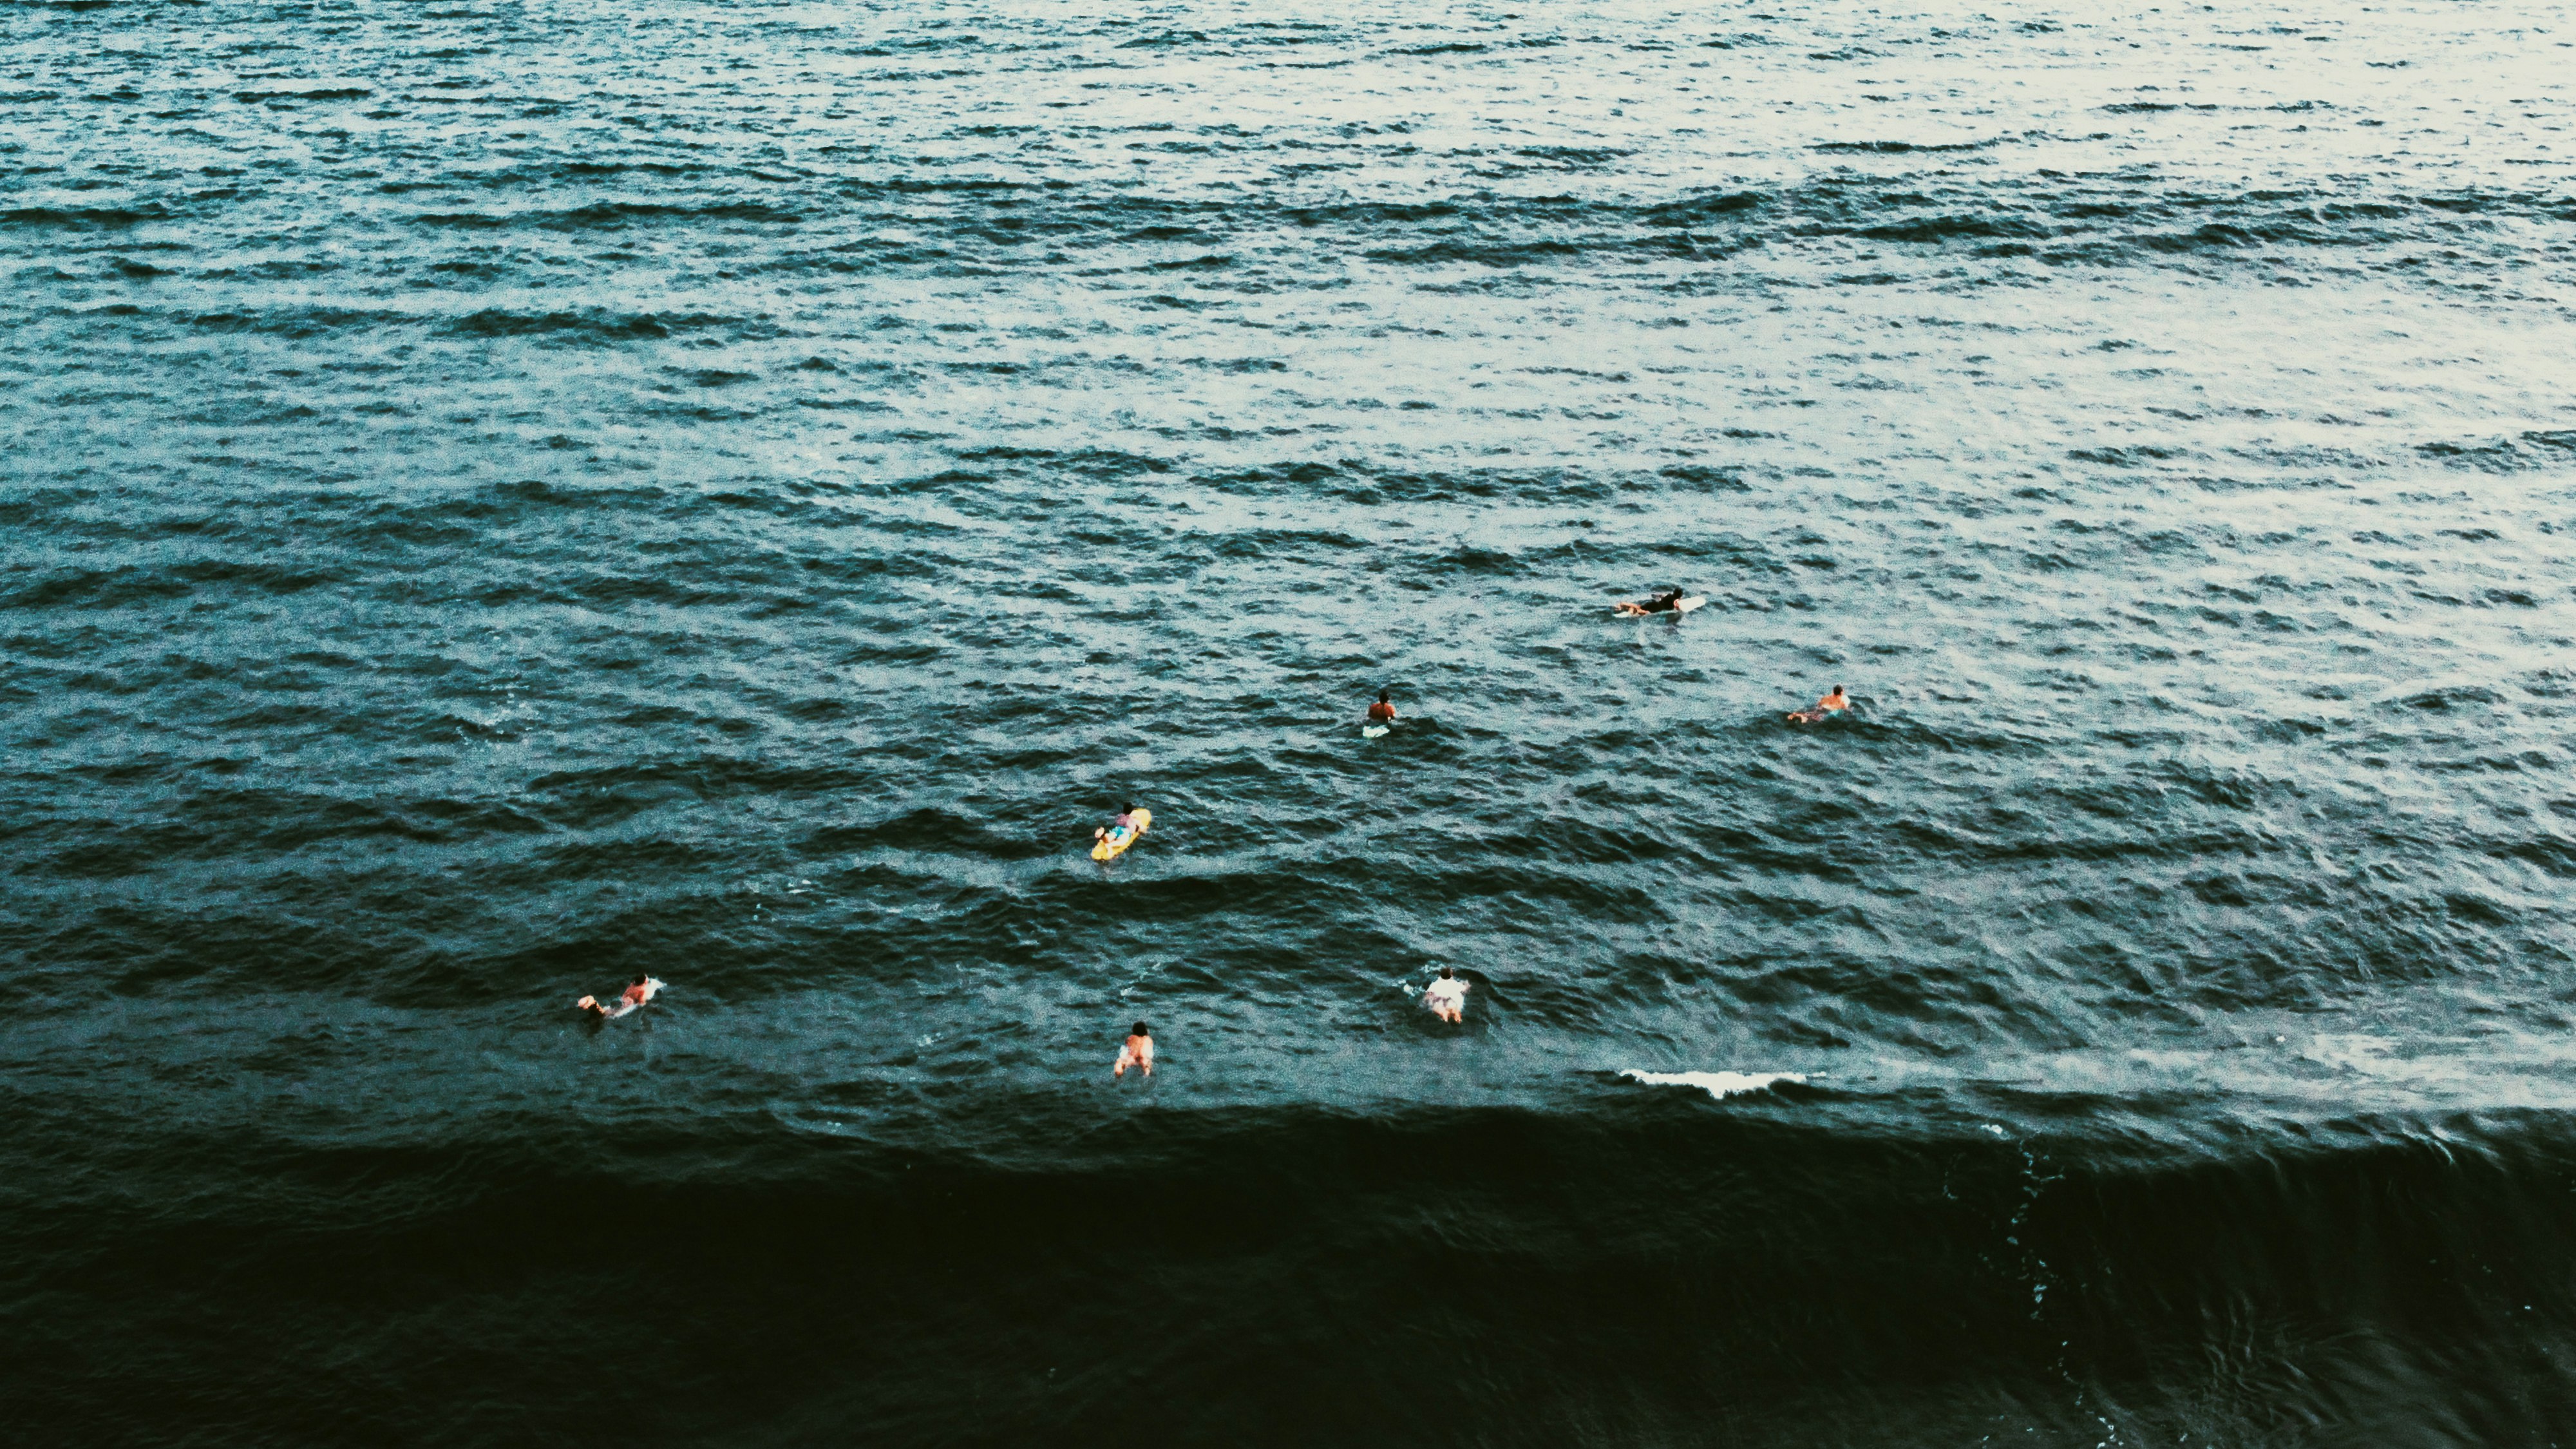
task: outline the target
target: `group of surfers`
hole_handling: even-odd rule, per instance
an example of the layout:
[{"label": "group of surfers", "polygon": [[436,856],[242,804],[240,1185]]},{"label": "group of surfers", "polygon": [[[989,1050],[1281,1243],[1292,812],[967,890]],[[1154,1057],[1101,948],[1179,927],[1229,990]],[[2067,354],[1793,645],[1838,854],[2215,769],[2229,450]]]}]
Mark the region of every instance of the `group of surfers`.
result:
[{"label": "group of surfers", "polygon": [[[1453,968],[1443,966],[1427,984],[1421,1004],[1441,1020],[1453,1024],[1462,1023],[1465,998],[1472,983],[1457,977]],[[1154,1044],[1149,1023],[1138,1020],[1124,1040],[1113,1067],[1113,1077],[1123,1077],[1132,1066],[1148,1078],[1153,1072]],[[1813,706],[1788,713],[1786,718],[1793,723],[1817,723],[1852,707],[1845,686],[1838,684]],[[1676,612],[1684,594],[1677,588],[1616,606],[1624,616],[1641,617],[1655,613]],[[1132,837],[1137,825],[1137,807],[1126,806],[1111,826],[1095,830],[1095,841]],[[1366,709],[1366,718],[1372,726],[1391,726],[1398,716],[1386,689]]]},{"label": "group of surfers", "polygon": [[[1425,989],[1421,1004],[1445,1023],[1461,1024],[1469,982],[1456,976],[1452,968],[1442,967]],[[663,983],[639,974],[612,1006],[586,994],[575,1005],[599,1021],[619,1018],[648,1004]],[[1150,1078],[1154,1063],[1154,1043],[1148,1022],[1137,1021],[1124,1041],[1113,1066],[1113,1077],[1123,1077],[1131,1067]],[[1122,845],[1140,833],[1149,817],[1132,804],[1124,807],[1112,825],[1094,831],[1094,841]],[[1792,723],[1815,724],[1851,707],[1845,687],[1839,684],[1812,706],[1786,714]],[[1678,613],[1684,593],[1672,588],[1637,601],[1625,601],[1616,606],[1622,616],[1641,617],[1658,613]],[[1372,726],[1391,726],[1398,716],[1387,690],[1383,688],[1365,715]]]}]

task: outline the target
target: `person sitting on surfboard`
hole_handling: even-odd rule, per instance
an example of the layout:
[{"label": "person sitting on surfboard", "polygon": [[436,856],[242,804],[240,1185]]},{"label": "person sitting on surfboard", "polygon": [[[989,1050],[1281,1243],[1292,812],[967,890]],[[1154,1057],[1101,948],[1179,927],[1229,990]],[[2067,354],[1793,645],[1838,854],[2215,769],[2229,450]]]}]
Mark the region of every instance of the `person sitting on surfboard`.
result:
[{"label": "person sitting on surfboard", "polygon": [[1659,592],[1642,601],[1622,602],[1616,605],[1616,611],[1624,616],[1639,617],[1653,613],[1677,612],[1685,594],[1681,589],[1675,588]]},{"label": "person sitting on surfboard", "polygon": [[1113,1070],[1113,1077],[1122,1077],[1131,1065],[1139,1068],[1143,1076],[1150,1078],[1153,1071],[1154,1046],[1148,1023],[1139,1021],[1133,1024],[1130,1035],[1126,1038]]},{"label": "person sitting on surfboard", "polygon": [[1821,723],[1832,713],[1850,709],[1850,703],[1844,686],[1838,684],[1811,708],[1790,712],[1787,717],[1791,722],[1806,723]]},{"label": "person sitting on surfboard", "polygon": [[1389,691],[1382,689],[1376,702],[1368,707],[1367,716],[1370,722],[1380,724],[1391,723],[1396,717],[1396,712],[1389,700]]},{"label": "person sitting on surfboard", "polygon": [[1462,1022],[1464,997],[1469,987],[1469,982],[1457,979],[1452,968],[1442,967],[1438,978],[1429,983],[1423,999],[1424,1005],[1442,1020],[1455,1024]]}]

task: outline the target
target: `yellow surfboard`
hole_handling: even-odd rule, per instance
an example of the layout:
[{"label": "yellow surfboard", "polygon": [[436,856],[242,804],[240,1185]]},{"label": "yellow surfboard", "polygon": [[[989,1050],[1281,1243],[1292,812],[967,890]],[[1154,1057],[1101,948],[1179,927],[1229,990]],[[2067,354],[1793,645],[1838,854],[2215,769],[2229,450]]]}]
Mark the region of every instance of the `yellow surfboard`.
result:
[{"label": "yellow surfboard", "polygon": [[1132,812],[1133,830],[1112,829],[1107,835],[1096,842],[1091,852],[1091,858],[1097,861],[1111,860],[1122,854],[1149,828],[1151,821],[1151,810],[1139,808]]}]

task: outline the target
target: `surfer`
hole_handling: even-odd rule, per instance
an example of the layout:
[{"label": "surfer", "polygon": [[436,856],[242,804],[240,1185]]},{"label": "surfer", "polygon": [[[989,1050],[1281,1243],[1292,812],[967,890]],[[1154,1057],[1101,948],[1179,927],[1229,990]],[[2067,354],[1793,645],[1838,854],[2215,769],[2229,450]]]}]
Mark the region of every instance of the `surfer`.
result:
[{"label": "surfer", "polygon": [[595,996],[585,995],[576,1002],[576,1009],[590,1011],[603,1020],[625,1015],[647,1004],[658,991],[663,983],[643,975],[638,975],[624,991],[614,1007],[600,1002]]},{"label": "surfer", "polygon": [[1135,833],[1137,808],[1132,803],[1124,806],[1110,827],[1096,828],[1094,838],[1096,842],[1131,836]]},{"label": "surfer", "polygon": [[1122,1077],[1131,1066],[1137,1067],[1142,1075],[1149,1078],[1153,1073],[1154,1044],[1148,1023],[1139,1020],[1132,1026],[1130,1035],[1125,1039],[1113,1070],[1113,1077]]},{"label": "surfer", "polygon": [[1151,827],[1151,811],[1131,804],[1124,807],[1111,826],[1095,829],[1090,856],[1094,861],[1106,862],[1117,859]]},{"label": "surfer", "polygon": [[1676,588],[1658,592],[1641,601],[1622,601],[1614,607],[1621,616],[1638,617],[1659,613],[1677,613],[1684,596],[1683,591]]},{"label": "surfer", "polygon": [[1812,724],[1822,722],[1832,714],[1850,709],[1850,703],[1844,686],[1837,684],[1831,691],[1810,708],[1789,713],[1786,718],[1792,722]]},{"label": "surfer", "polygon": [[1367,718],[1372,724],[1390,724],[1396,717],[1396,711],[1389,701],[1389,691],[1382,689],[1376,702],[1368,707]]},{"label": "surfer", "polygon": [[1438,977],[1428,984],[1422,1003],[1443,1020],[1454,1024],[1462,1022],[1464,998],[1470,983],[1456,978],[1451,967],[1442,967]]}]

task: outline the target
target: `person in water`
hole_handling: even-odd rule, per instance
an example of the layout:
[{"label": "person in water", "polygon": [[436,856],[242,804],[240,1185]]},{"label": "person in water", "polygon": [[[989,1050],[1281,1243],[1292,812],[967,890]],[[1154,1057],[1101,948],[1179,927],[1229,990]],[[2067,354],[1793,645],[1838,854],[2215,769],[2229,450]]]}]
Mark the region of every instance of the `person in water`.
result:
[{"label": "person in water", "polygon": [[1616,606],[1617,611],[1624,616],[1637,617],[1659,613],[1677,612],[1684,595],[1682,590],[1676,588],[1658,592],[1641,601],[1624,601]]},{"label": "person in water", "polygon": [[1122,1077],[1131,1066],[1137,1067],[1143,1076],[1151,1078],[1154,1064],[1154,1044],[1148,1023],[1139,1020],[1131,1027],[1131,1032],[1125,1040],[1113,1070],[1113,1077]]},{"label": "person in water", "polygon": [[1833,713],[1849,710],[1850,704],[1844,685],[1837,684],[1831,691],[1810,708],[1792,712],[1786,717],[1793,722],[1808,723],[1820,723]]},{"label": "person in water", "polygon": [[613,1016],[621,1016],[648,1003],[661,984],[644,975],[638,975],[620,997],[619,1005],[613,1008],[598,1001],[595,996],[585,995],[577,1001],[576,1008],[590,1011],[603,1019]]},{"label": "person in water", "polygon": [[1454,1024],[1462,1022],[1464,998],[1470,983],[1455,977],[1452,968],[1442,967],[1438,977],[1428,984],[1422,1003],[1443,1020]]},{"label": "person in water", "polygon": [[1389,691],[1382,689],[1376,702],[1368,707],[1367,716],[1370,722],[1378,724],[1390,724],[1396,717],[1396,711],[1389,701]]},{"label": "person in water", "polygon": [[1114,832],[1131,837],[1135,832],[1135,815],[1137,807],[1131,803],[1124,806],[1111,827],[1095,829],[1095,841],[1107,838]]}]

